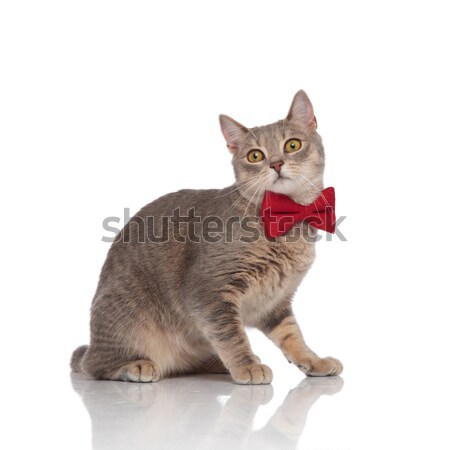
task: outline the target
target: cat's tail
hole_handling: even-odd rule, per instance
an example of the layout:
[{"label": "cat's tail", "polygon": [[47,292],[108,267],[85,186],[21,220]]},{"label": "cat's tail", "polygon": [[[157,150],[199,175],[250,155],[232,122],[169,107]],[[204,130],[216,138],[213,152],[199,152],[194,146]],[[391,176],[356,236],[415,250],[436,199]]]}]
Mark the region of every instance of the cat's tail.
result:
[{"label": "cat's tail", "polygon": [[79,347],[73,352],[70,363],[71,370],[75,372],[82,373],[81,363],[84,355],[89,347],[86,345],[84,345]]}]

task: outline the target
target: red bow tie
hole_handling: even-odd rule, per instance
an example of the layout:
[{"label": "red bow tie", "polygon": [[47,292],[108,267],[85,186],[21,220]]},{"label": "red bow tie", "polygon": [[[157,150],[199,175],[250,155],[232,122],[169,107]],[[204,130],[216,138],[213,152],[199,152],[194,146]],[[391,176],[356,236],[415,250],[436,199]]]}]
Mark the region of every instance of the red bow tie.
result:
[{"label": "red bow tie", "polygon": [[265,192],[261,207],[261,216],[264,226],[265,233],[268,238],[273,238],[287,233],[298,221],[305,221],[317,228],[334,234],[336,221],[335,212],[335,194],[333,186],[322,190],[319,197],[312,203],[308,205],[304,205],[296,203],[292,199],[285,195],[268,191]]}]

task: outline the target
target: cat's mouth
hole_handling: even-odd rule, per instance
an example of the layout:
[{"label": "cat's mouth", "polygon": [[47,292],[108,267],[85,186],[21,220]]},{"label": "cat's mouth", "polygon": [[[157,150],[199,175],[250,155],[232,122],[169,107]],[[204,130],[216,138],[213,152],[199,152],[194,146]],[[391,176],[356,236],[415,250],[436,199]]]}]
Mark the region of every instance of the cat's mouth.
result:
[{"label": "cat's mouth", "polygon": [[274,180],[274,184],[275,183],[282,180],[290,180],[291,178],[287,176],[280,174],[278,174],[278,177]]}]

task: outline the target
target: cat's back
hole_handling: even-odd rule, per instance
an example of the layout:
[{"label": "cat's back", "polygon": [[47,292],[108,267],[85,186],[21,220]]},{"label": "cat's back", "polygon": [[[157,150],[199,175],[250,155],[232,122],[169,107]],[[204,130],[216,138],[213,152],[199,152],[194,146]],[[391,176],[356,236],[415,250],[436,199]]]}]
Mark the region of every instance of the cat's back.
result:
[{"label": "cat's back", "polygon": [[233,204],[238,196],[233,186],[222,189],[207,189],[203,190],[185,189],[164,195],[143,207],[138,213],[134,215],[115,238],[102,269],[99,285],[100,289],[116,289],[118,285],[129,285],[133,280],[144,285],[157,282],[159,290],[172,291],[175,286],[183,284],[187,270],[195,264],[202,253],[207,253],[208,242],[204,240],[202,234],[204,219],[208,217],[215,217],[220,221],[224,213],[233,215]]},{"label": "cat's back", "polygon": [[170,260],[173,265],[193,258],[201,246],[191,244],[203,243],[202,235],[203,225],[205,218],[214,218],[220,221],[226,216],[236,214],[236,197],[240,199],[234,188],[231,186],[223,189],[185,189],[164,195],[148,204],[132,217],[117,236],[110,249],[103,273],[114,268],[111,266],[137,265],[142,266],[149,258]]}]

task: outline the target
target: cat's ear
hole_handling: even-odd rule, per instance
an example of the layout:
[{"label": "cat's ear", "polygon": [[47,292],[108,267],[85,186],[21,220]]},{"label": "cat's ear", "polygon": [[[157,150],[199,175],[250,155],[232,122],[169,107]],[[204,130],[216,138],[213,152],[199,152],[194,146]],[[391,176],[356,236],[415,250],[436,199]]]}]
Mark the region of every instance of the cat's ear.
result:
[{"label": "cat's ear", "polygon": [[312,132],[316,130],[317,126],[317,122],[314,113],[313,107],[311,102],[304,90],[299,90],[296,94],[291,105],[289,112],[287,116],[287,120],[297,123],[300,127]]},{"label": "cat's ear", "polygon": [[222,132],[225,138],[227,146],[230,152],[234,153],[238,147],[238,143],[243,140],[243,139],[248,132],[247,128],[230,117],[222,114],[219,116],[219,120]]}]

